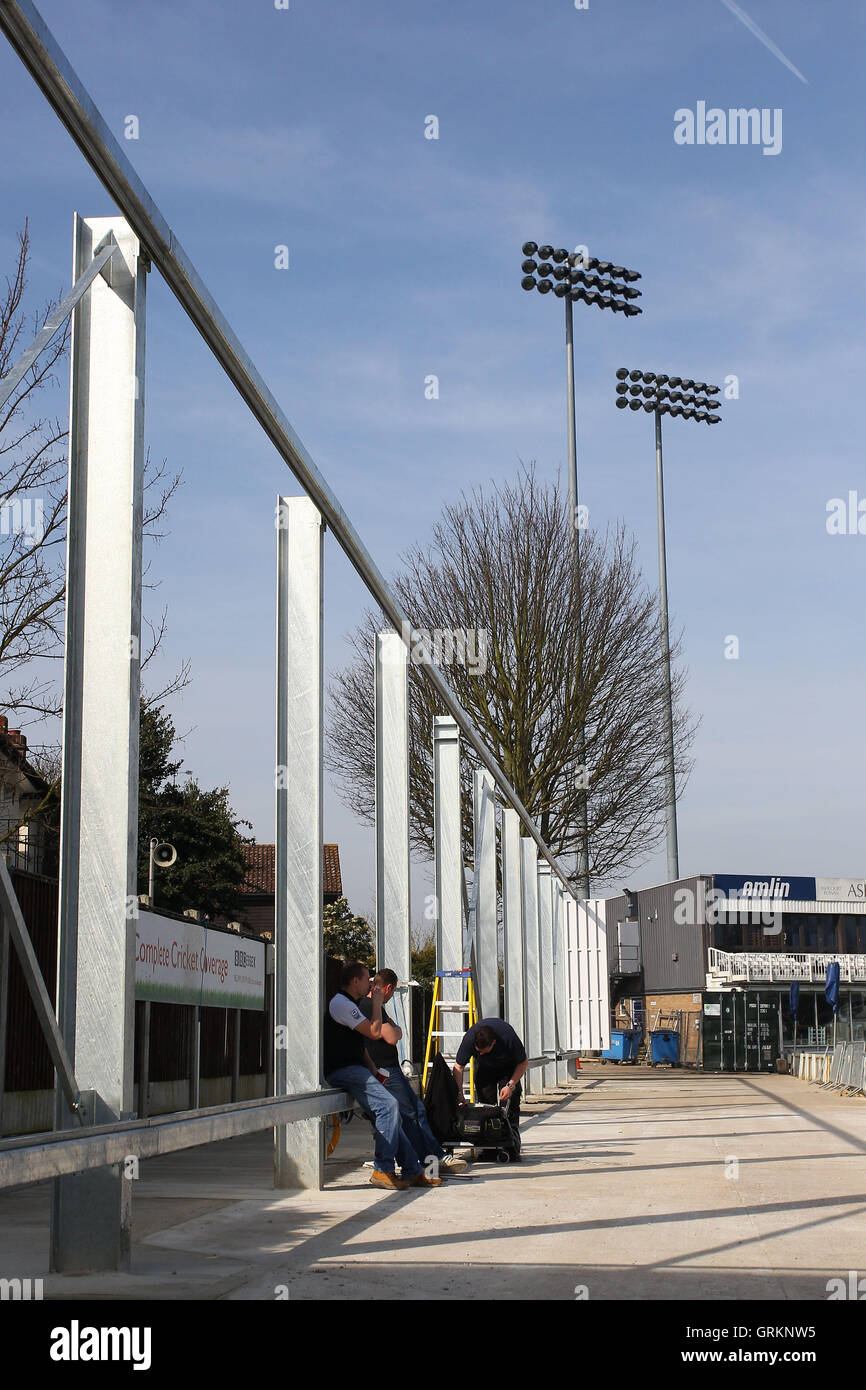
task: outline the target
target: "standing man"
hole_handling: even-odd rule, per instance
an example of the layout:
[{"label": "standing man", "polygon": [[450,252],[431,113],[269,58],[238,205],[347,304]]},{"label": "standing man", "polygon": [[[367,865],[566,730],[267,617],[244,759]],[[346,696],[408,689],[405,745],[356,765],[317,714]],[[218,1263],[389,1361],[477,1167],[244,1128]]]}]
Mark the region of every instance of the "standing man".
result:
[{"label": "standing man", "polygon": [[[370,1184],[390,1189],[403,1190],[409,1186],[422,1187],[441,1186],[441,1180],[425,1177],[416,1154],[402,1130],[398,1102],[385,1088],[384,1080],[368,1054],[366,1042],[381,1039],[382,1023],[382,989],[374,988],[371,994],[371,1017],[367,1020],[357,1004],[370,990],[369,972],[364,965],[354,962],[345,967],[341,980],[341,988],[330,1001],[324,1022],[325,1077],[329,1085],[346,1090],[375,1118],[375,1155]],[[395,1173],[395,1160],[400,1164],[402,1177],[398,1178]]]},{"label": "standing man", "polygon": [[[386,1012],[384,1007],[393,998],[399,979],[393,970],[386,968],[378,971],[373,980],[373,990],[380,989],[382,996],[382,1025],[380,1038],[369,1041],[366,1047],[376,1068],[387,1072],[385,1086],[398,1103],[403,1131],[423,1165],[431,1158],[435,1158],[443,1176],[464,1171],[468,1166],[466,1161],[446,1152],[432,1132],[423,1100],[415,1094],[409,1081],[402,1071],[397,1045],[403,1035],[401,1029]],[[372,996],[357,1000],[358,1007],[369,1021],[373,1019],[373,1005]]]},{"label": "standing man", "polygon": [[515,1156],[519,1157],[520,1141],[518,1128],[520,1115],[521,1079],[527,1069],[528,1061],[524,1045],[512,1027],[501,1018],[484,1018],[466,1032],[458,1050],[453,1071],[458,1089],[458,1102],[464,1105],[463,1074],[466,1066],[473,1057],[476,1099],[483,1104],[508,1104],[507,1117],[514,1132],[517,1146]]}]

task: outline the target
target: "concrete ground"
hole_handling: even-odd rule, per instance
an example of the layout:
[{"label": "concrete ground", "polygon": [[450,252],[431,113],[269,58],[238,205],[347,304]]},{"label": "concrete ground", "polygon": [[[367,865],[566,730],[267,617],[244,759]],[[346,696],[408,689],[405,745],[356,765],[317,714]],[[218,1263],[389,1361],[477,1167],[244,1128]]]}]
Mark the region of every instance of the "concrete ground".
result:
[{"label": "concrete ground", "polygon": [[322,1192],[274,1192],[269,1134],[251,1136],[148,1161],[135,1188],[133,1273],[109,1276],[47,1277],[48,1184],[0,1194],[0,1277],[45,1277],[45,1298],[196,1299],[463,1299],[484,1291],[501,1299],[826,1300],[828,1279],[866,1268],[866,1196],[864,1190],[866,1099],[837,1097],[782,1075],[722,1075],[591,1064],[559,1095],[526,1109],[523,1164],[474,1164],[471,1179],[453,1179],[437,1190],[388,1193],[371,1188],[362,1160],[371,1151],[369,1126],[356,1119],[347,1127]]}]

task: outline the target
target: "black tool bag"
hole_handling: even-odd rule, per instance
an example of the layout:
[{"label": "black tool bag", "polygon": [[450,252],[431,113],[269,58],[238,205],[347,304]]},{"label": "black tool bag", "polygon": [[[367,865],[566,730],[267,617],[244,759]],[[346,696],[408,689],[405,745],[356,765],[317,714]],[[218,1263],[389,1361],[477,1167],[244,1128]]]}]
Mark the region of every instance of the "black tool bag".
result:
[{"label": "black tool bag", "polygon": [[513,1144],[513,1133],[503,1110],[499,1105],[467,1104],[460,1108],[458,1116],[458,1124],[460,1135],[466,1143],[479,1147],[493,1147]]}]

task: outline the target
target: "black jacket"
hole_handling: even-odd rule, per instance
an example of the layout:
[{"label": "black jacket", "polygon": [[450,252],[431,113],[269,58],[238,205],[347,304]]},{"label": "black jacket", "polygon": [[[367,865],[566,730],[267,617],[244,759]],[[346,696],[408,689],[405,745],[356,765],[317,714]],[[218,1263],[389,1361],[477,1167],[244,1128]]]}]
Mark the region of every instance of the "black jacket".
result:
[{"label": "black jacket", "polygon": [[460,1136],[458,1121],[458,1088],[453,1074],[442,1054],[437,1053],[434,1059],[424,1095],[424,1102],[431,1128],[437,1139],[442,1143],[457,1140]]}]

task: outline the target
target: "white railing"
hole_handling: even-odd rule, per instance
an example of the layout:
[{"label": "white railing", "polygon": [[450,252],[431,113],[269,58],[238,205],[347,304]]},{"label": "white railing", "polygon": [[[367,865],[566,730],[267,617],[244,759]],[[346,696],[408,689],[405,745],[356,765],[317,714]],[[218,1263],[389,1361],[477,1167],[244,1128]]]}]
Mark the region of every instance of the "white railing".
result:
[{"label": "white railing", "polygon": [[866,954],[754,952],[732,952],[711,948],[708,952],[708,974],[732,981],[782,983],[797,981],[819,983],[825,980],[829,962],[838,962],[840,967],[840,981],[848,983],[861,982],[866,983]]}]

